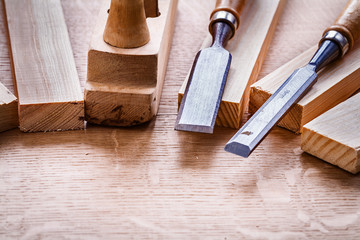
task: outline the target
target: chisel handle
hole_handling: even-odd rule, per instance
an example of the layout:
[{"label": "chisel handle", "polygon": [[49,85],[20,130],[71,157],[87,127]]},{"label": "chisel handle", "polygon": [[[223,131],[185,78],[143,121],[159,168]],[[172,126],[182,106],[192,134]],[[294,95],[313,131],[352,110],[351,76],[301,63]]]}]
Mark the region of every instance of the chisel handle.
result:
[{"label": "chisel handle", "polygon": [[355,41],[360,38],[360,0],[349,0],[346,6],[343,11],[337,19],[335,23],[325,31],[324,35],[331,30],[336,31],[340,33],[347,38],[349,45],[349,50],[353,46]]},{"label": "chisel handle", "polygon": [[211,32],[211,29],[212,25],[216,22],[222,21],[223,22],[227,22],[233,30],[233,36],[240,24],[240,16],[243,9],[247,0],[217,0],[215,8],[211,14],[211,18],[210,16],[211,21],[209,27]]}]

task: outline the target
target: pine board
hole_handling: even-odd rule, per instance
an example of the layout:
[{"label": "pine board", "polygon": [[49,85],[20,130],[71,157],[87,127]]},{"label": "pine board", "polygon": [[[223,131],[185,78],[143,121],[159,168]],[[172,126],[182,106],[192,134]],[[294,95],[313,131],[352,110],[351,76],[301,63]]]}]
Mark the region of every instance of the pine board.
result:
[{"label": "pine board", "polygon": [[[19,121],[20,129],[25,132],[50,131],[76,129],[80,129],[84,127],[84,109],[83,98],[75,65],[74,59],[64,18],[60,0],[32,0],[28,1],[18,0],[2,0],[5,7],[11,51],[16,90],[19,102]],[[19,17],[19,9],[21,9],[21,17]]]},{"label": "pine board", "polygon": [[360,94],[356,94],[356,95],[345,101],[321,115],[305,125],[304,128],[301,139],[301,147],[304,151],[350,172],[355,174],[360,171]]}]

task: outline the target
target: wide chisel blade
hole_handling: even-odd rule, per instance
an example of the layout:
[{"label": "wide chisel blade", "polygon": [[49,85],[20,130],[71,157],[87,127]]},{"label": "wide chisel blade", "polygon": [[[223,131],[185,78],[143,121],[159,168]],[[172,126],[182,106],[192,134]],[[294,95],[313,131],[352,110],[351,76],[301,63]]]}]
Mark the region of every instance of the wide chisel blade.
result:
[{"label": "wide chisel blade", "polygon": [[213,130],[217,116],[221,100],[229,70],[231,61],[231,54],[224,48],[229,40],[234,36],[235,32],[239,25],[240,19],[240,15],[246,0],[217,0],[215,9],[211,15],[211,21],[209,27],[210,33],[212,34],[213,40],[211,47],[201,50],[197,55],[194,62],[180,107],[175,126],[175,130],[179,130],[206,133],[213,133]]},{"label": "wide chisel blade", "polygon": [[190,75],[188,85],[184,94],[182,103],[180,106],[178,117],[175,128],[177,130],[200,132],[207,133],[212,133],[221,100],[231,61],[231,54],[223,48],[219,47],[211,47],[200,51],[196,57]]}]

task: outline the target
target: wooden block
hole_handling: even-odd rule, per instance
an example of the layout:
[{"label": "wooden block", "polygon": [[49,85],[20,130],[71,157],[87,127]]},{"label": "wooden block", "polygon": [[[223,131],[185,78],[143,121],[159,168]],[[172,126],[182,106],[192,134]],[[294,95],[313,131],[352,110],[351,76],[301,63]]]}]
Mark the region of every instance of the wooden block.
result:
[{"label": "wooden block", "polygon": [[18,105],[16,97],[2,84],[0,82],[0,132],[1,132],[18,127]]},{"label": "wooden block", "polygon": [[[236,128],[240,127],[243,114],[247,106],[249,98],[250,85],[256,81],[278,21],[286,1],[284,0],[254,0],[248,2],[241,16],[241,23],[238,31],[233,39],[229,43],[227,47],[232,56],[232,61],[228,77],[216,121],[217,126]],[[180,89],[178,96],[178,103],[180,105],[188,80],[189,74]],[[212,41],[212,37],[209,33],[203,43],[202,48],[210,47]]]},{"label": "wooden block", "polygon": [[87,121],[92,123],[116,126],[131,126],[146,122],[152,119],[157,113],[166,71],[167,62],[174,28],[176,10],[178,1],[159,0],[159,8],[161,15],[155,18],[148,18],[147,22],[150,33],[150,40],[146,45],[137,48],[127,49],[113,47],[103,41],[103,34],[110,1],[106,1],[100,13],[90,45],[90,49],[88,53],[88,71],[87,82],[85,87],[86,117]]},{"label": "wooden block", "polygon": [[[317,82],[313,87],[299,103],[294,106],[286,116],[282,119],[278,125],[288,129],[296,133],[301,133],[303,125],[310,121],[349,97],[360,87],[360,45],[358,44],[342,59],[332,64],[319,73]],[[251,86],[250,107],[250,112],[255,112],[280,86],[291,74],[294,70],[307,64],[316,51],[317,47],[316,45],[305,52],[279,68]]]},{"label": "wooden block", "polygon": [[19,120],[20,130],[27,132],[80,129],[84,127],[84,110],[83,98],[77,73],[60,0],[29,0],[25,1],[21,0],[3,0],[5,5],[12,56],[12,62],[15,79],[15,84],[19,102]]},{"label": "wooden block", "polygon": [[303,128],[303,132],[301,136],[301,147],[304,151],[309,153],[328,162],[355,174],[360,171],[360,94],[356,94],[356,95],[326,112],[308,123]]}]

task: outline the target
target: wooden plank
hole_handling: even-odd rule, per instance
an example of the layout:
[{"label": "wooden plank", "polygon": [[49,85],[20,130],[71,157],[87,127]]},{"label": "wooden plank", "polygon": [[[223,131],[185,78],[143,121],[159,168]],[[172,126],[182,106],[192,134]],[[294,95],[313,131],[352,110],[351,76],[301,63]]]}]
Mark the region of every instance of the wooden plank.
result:
[{"label": "wooden plank", "polygon": [[106,10],[109,6],[110,1],[105,2],[99,16],[97,25],[95,27],[88,54],[88,71],[87,82],[85,87],[86,117],[87,121],[92,123],[115,126],[128,126],[137,125],[149,121],[156,115],[159,105],[164,81],[175,21],[175,17],[178,0],[171,1],[161,0],[159,3],[161,14],[159,17],[147,19],[147,22],[150,34],[150,41],[142,47],[127,49],[114,47],[104,42],[103,37],[104,28],[107,18],[107,14]]},{"label": "wooden plank", "polygon": [[355,174],[360,171],[360,94],[356,94],[356,95],[326,112],[305,125],[301,137],[301,147],[304,151],[332,164],[336,165],[345,170]]},{"label": "wooden plank", "polygon": [[[319,73],[317,82],[313,87],[299,103],[295,105],[285,117],[280,121],[279,126],[284,127],[296,133],[301,133],[303,125],[310,121],[349,97],[360,87],[360,81],[358,80],[360,76],[360,45],[358,44],[341,60],[334,63]],[[294,70],[306,64],[311,58],[317,49],[316,45],[305,52],[279,68],[251,86],[250,105],[250,111],[255,112],[280,86]]]},{"label": "wooden plank", "polygon": [[0,132],[1,132],[18,127],[18,120],[17,105],[18,105],[16,97],[1,83],[0,84]]},{"label": "wooden plank", "polygon": [[[217,126],[236,128],[240,127],[243,115],[248,103],[249,97],[250,85],[256,81],[277,24],[279,18],[285,4],[285,0],[267,0],[265,1],[255,0],[248,2],[241,17],[241,24],[238,31],[227,47],[232,55],[232,61],[228,77],[216,121]],[[188,75],[180,88],[178,98],[178,102],[180,105],[188,80]],[[212,39],[209,33],[201,48],[210,47]]]},{"label": "wooden plank", "polygon": [[[9,40],[11,47],[13,68],[15,75],[15,83],[19,101],[19,120],[20,130],[27,132],[81,129],[84,127],[84,110],[83,98],[75,65],[74,59],[64,18],[60,0],[31,0],[27,1],[17,0],[4,0],[8,26]],[[21,9],[21,17],[19,17],[19,9]]]}]

